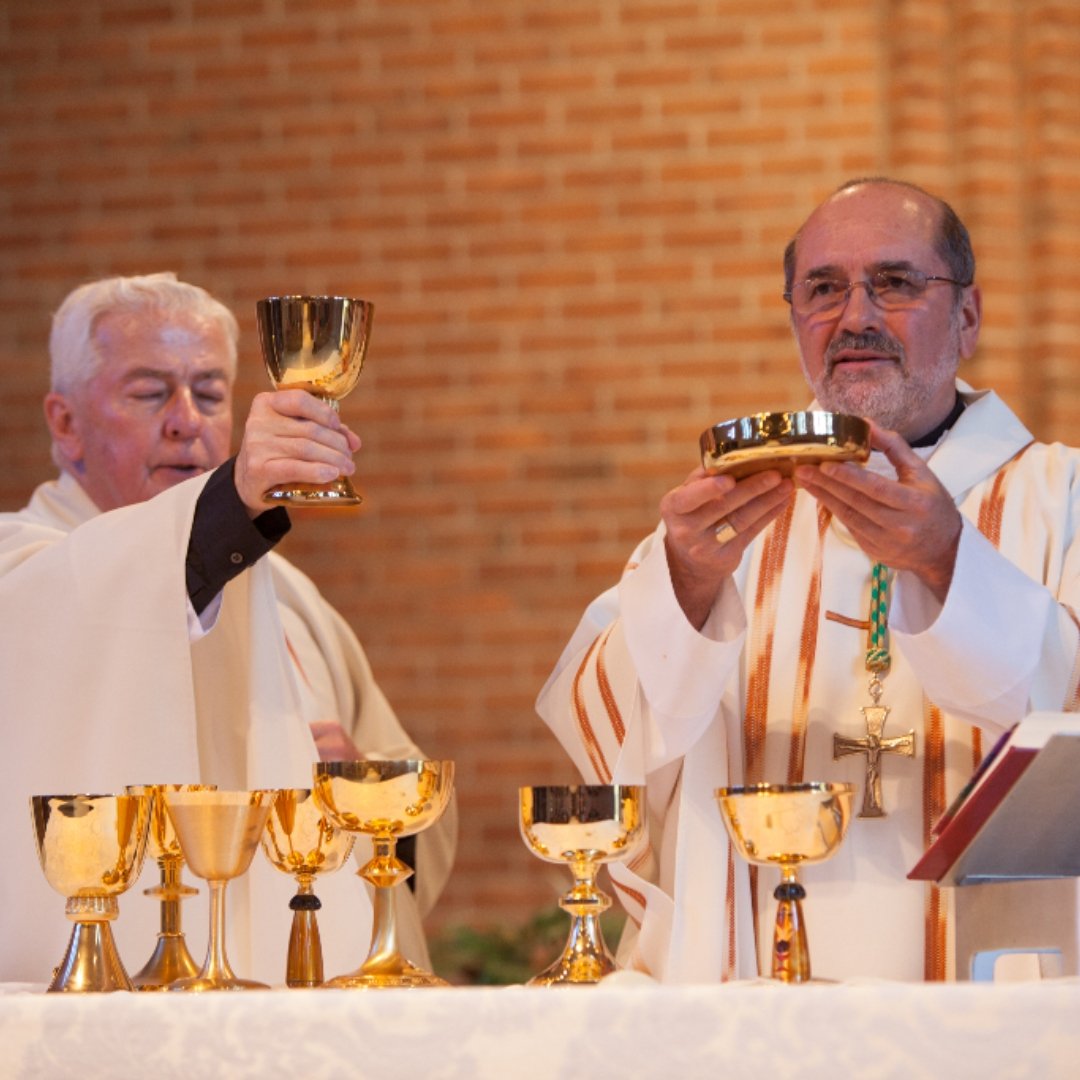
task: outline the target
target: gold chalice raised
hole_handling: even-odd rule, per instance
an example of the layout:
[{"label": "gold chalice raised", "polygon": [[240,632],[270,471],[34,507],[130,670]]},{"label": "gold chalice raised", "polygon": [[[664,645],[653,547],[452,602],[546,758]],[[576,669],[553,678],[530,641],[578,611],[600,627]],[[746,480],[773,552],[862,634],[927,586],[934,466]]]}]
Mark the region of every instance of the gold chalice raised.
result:
[{"label": "gold chalice raised", "polygon": [[601,864],[627,859],[645,839],[644,787],[616,785],[528,786],[520,789],[520,826],[523,839],[532,853],[545,860],[569,865],[574,879],[574,887],[559,900],[559,906],[573,918],[565,951],[551,966],[529,980],[529,985],[593,984],[616,969],[615,960],[603,939],[598,917],[611,906],[611,898],[594,885]]},{"label": "gold chalice raised", "polygon": [[452,791],[455,765],[450,761],[402,760],[327,761],[314,765],[315,797],[335,826],[347,832],[371,836],[374,855],[357,873],[374,887],[372,938],[368,956],[357,971],[328,980],[324,985],[333,988],[427,987],[448,985],[442,979],[410,962],[399,952],[394,889],[412,875],[412,870],[395,856],[397,838],[417,833],[433,825],[447,808]]},{"label": "gold chalice raised", "polygon": [[286,984],[291,987],[313,987],[322,985],[324,974],[321,940],[316,914],[322,904],[314,892],[314,877],[338,870],[351,853],[356,836],[337,829],[329,820],[309,789],[284,789],[276,792],[262,840],[263,851],[276,868],[297,878],[298,891],[289,904],[293,914],[287,957]]},{"label": "gold chalice raised", "polygon": [[79,794],[33,796],[30,802],[39,859],[46,878],[52,888],[67,898],[66,915],[75,923],[65,955],[48,988],[49,992],[99,992],[134,989],[121,961],[109,923],[118,916],[118,896],[127,890],[139,876],[146,851],[151,799],[149,795],[99,795]]},{"label": "gold chalice raised", "polygon": [[183,883],[181,875],[184,860],[180,845],[165,807],[163,794],[166,789],[175,791],[194,790],[214,790],[214,785],[129,785],[126,790],[130,794],[146,794],[151,796],[148,851],[158,864],[161,879],[158,885],[144,890],[144,895],[160,900],[160,929],[154,951],[145,965],[131,980],[136,989],[148,991],[164,989],[172,982],[197,975],[199,967],[190,954],[182,928],[181,901],[197,894],[198,890]]},{"label": "gold chalice raised", "polygon": [[850,821],[854,784],[812,782],[789,785],[764,783],[742,787],[723,787],[715,792],[727,831],[738,852],[748,861],[759,866],[777,865],[782,877],[773,894],[778,903],[771,970],[772,977],[788,984],[811,981],[810,957],[801,903],[806,893],[796,874],[801,864],[823,861],[835,853],[842,841]]},{"label": "gold chalice raised", "polygon": [[210,889],[210,932],[206,958],[198,974],[169,983],[168,990],[191,991],[266,989],[266,984],[236,977],[228,961],[225,940],[225,891],[229,880],[239,877],[248,870],[269,816],[274,791],[165,790],[164,800],[183,853],[192,873],[208,882]]},{"label": "gold chalice raised", "polygon": [[[257,302],[257,318],[263,357],[271,380],[277,389],[303,389],[326,401],[337,410],[339,401],[353,389],[361,371],[371,331],[373,305],[363,300],[343,297],[295,295],[265,298]],[[362,500],[347,477],[342,476],[327,484],[285,483],[265,493],[267,501],[302,507],[357,506]]]}]

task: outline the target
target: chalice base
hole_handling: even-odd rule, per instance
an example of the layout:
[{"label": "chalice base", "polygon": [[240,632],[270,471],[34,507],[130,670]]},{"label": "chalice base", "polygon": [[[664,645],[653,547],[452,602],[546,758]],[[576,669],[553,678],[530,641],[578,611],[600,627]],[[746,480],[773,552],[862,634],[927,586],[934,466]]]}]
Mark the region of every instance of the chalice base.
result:
[{"label": "chalice base", "polygon": [[193,978],[179,980],[168,985],[165,989],[172,991],[195,992],[222,991],[238,991],[270,989],[269,985],[258,981],[243,979],[233,976],[228,977],[216,976],[197,976]]},{"label": "chalice base", "polygon": [[130,979],[136,990],[143,991],[154,991],[167,989],[169,985],[182,979],[191,979],[198,975],[200,968],[190,954],[183,934],[159,934],[155,950],[143,969]]},{"label": "chalice base", "polygon": [[567,945],[561,957],[546,969],[529,980],[527,986],[584,985],[595,984],[603,978],[617,970],[616,962],[604,942],[597,915],[588,914],[574,917]]},{"label": "chalice base", "polygon": [[402,958],[391,970],[381,969],[366,970],[363,966],[354,973],[338,976],[324,983],[323,987],[331,989],[369,989],[443,987],[450,985],[447,981],[430,972],[417,967]]},{"label": "chalice base", "polygon": [[56,971],[47,992],[99,992],[132,991],[134,987],[121,961],[109,923],[101,920],[75,923],[64,959]]},{"label": "chalice base", "polygon": [[263,496],[267,501],[295,508],[321,508],[343,506],[359,506],[362,502],[362,497],[358,494],[348,478],[342,476],[327,484],[313,484],[293,483],[280,485],[267,491]]}]

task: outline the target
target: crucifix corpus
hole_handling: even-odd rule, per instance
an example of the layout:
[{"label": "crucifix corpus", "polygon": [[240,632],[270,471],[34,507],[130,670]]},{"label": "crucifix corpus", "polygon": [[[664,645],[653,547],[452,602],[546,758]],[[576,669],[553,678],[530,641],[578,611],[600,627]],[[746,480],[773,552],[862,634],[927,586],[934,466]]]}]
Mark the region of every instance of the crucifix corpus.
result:
[{"label": "crucifix corpus", "polygon": [[833,760],[853,754],[866,754],[866,775],[862,805],[858,817],[883,817],[886,813],[883,806],[881,776],[882,754],[893,753],[914,758],[916,751],[916,737],[913,730],[899,736],[886,738],[882,732],[891,709],[879,703],[883,689],[882,678],[888,671],[891,660],[887,641],[889,569],[882,563],[874,563],[871,574],[871,594],[868,647],[864,664],[871,675],[868,689],[873,705],[861,707],[867,726],[867,736],[860,739],[833,733]]}]

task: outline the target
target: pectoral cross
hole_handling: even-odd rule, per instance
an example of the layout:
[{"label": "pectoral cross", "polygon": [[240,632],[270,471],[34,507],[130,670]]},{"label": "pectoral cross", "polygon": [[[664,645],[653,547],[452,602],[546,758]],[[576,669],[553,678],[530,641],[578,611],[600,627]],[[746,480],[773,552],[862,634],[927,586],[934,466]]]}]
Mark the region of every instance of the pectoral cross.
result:
[{"label": "pectoral cross", "polygon": [[916,750],[916,736],[914,730],[897,737],[885,738],[882,733],[891,708],[879,704],[882,688],[880,680],[876,677],[871,680],[870,691],[874,704],[861,708],[867,725],[867,735],[865,739],[853,738],[834,733],[833,760],[860,752],[866,755],[866,778],[862,806],[858,817],[882,817],[886,815],[882,802],[881,765],[882,754],[897,753],[914,758]]}]

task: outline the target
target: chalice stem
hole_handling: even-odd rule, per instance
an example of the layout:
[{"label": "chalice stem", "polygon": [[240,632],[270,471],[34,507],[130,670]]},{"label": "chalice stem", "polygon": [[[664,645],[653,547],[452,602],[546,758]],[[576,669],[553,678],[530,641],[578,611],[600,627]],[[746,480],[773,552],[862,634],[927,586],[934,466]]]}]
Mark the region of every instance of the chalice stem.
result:
[{"label": "chalice stem", "polygon": [[288,947],[287,961],[286,984],[291,987],[313,987],[321,985],[324,980],[324,971],[321,938],[316,913],[321,905],[313,890],[313,882],[309,879],[300,879],[297,893],[290,905],[294,911]]},{"label": "chalice stem", "polygon": [[210,937],[206,959],[200,974],[201,979],[223,984],[237,979],[227,959],[225,940],[225,900],[226,880],[209,880],[211,915]]},{"label": "chalice stem", "polygon": [[361,969],[364,973],[381,974],[399,974],[405,969],[406,963],[400,952],[398,941],[396,895],[394,886],[380,886],[375,886],[373,900],[373,921],[371,947]]},{"label": "chalice stem", "polygon": [[798,880],[795,866],[783,866],[781,881],[774,892],[774,896],[778,903],[776,919],[772,965],[772,977],[788,983],[799,983],[809,981],[811,977],[810,957],[801,901],[805,896],[805,890]]}]

